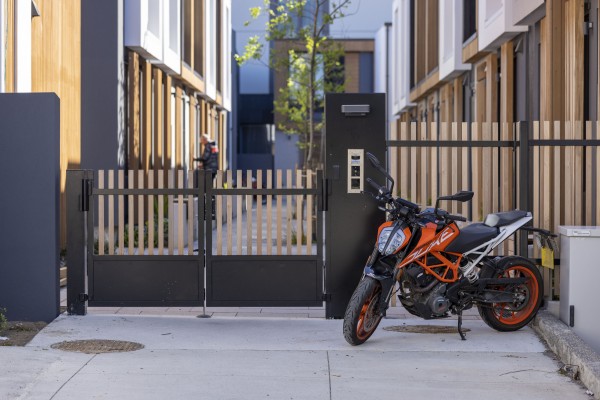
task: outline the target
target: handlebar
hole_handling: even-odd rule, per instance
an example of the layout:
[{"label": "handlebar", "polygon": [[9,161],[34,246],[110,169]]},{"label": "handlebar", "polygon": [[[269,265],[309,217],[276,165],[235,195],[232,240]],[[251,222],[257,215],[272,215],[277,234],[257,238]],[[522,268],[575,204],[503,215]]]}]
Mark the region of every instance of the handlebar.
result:
[{"label": "handlebar", "polygon": [[446,218],[451,220],[456,221],[466,222],[467,220],[465,217],[457,215],[453,215],[450,214],[446,215]]}]

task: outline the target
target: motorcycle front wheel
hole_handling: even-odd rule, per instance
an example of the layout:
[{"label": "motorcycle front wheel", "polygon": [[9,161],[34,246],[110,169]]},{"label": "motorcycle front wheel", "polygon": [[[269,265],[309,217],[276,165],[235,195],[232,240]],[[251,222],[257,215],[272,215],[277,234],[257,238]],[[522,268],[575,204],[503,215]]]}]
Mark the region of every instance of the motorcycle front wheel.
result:
[{"label": "motorcycle front wheel", "polygon": [[542,277],[537,267],[529,260],[521,257],[513,256],[502,259],[498,264],[498,268],[494,271],[482,274],[482,278],[525,278],[525,283],[516,285],[509,285],[506,287],[499,287],[498,290],[509,291],[513,292],[515,297],[515,301],[508,303],[501,303],[483,304],[478,306],[480,315],[485,323],[492,328],[499,331],[515,331],[527,325],[535,316],[538,311],[542,301],[543,295]]},{"label": "motorcycle front wheel", "polygon": [[365,342],[375,331],[382,318],[379,305],[382,290],[382,286],[380,282],[372,278],[367,276],[359,283],[350,300],[347,307],[344,318],[343,330],[344,336],[347,342],[352,345],[359,345]]}]

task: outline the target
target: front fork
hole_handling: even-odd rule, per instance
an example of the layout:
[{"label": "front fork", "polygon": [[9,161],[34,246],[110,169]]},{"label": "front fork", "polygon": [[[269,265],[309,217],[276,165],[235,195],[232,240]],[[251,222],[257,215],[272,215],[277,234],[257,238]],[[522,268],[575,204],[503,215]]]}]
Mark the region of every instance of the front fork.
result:
[{"label": "front fork", "polygon": [[368,276],[379,281],[382,286],[382,289],[379,301],[379,315],[385,316],[387,308],[389,307],[389,303],[391,299],[395,285],[397,271],[392,272],[385,266],[378,262],[376,254],[377,250],[376,248],[364,267],[364,271],[361,280]]}]

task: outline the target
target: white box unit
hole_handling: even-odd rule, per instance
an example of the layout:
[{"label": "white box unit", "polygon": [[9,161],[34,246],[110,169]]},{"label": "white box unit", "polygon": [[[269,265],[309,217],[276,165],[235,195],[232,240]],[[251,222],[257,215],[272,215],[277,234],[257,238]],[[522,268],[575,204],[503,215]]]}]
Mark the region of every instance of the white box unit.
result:
[{"label": "white box unit", "polygon": [[395,0],[393,4],[393,25],[391,53],[392,63],[391,73],[392,77],[391,88],[393,114],[398,114],[414,104],[410,102],[410,65],[409,61],[411,56],[410,53],[410,21],[411,17],[410,12],[410,0]]},{"label": "white box unit", "polygon": [[463,0],[439,0],[439,15],[444,17],[439,18],[439,58],[440,62],[439,69],[439,80],[449,80],[471,69],[471,65],[462,63],[463,13]]},{"label": "white box unit", "polygon": [[162,24],[163,28],[163,51],[161,59],[157,64],[170,72],[178,75],[181,71],[181,33],[182,29],[181,24],[181,4],[180,0],[163,0]]},{"label": "white box unit", "polygon": [[600,246],[600,227],[582,226],[560,226],[559,230],[561,242],[560,247],[561,252],[560,261],[560,319],[568,325],[572,326],[574,332],[596,351],[600,352],[600,322],[597,303],[595,299],[598,290],[597,286],[600,281],[600,265],[598,265],[598,250]]},{"label": "white box unit", "polygon": [[221,92],[223,99],[223,108],[229,111],[231,110],[232,96],[232,65],[233,61],[232,48],[232,39],[231,8],[231,0],[222,0],[222,10],[221,14],[222,18],[221,28],[222,46],[222,60],[221,64],[222,72],[221,76],[222,78]]},{"label": "white box unit", "polygon": [[151,61],[156,60],[162,60],[163,54],[163,0],[125,0],[124,9],[124,45],[133,49],[140,53],[142,56]]},{"label": "white box unit", "polygon": [[478,18],[478,47],[480,51],[490,51],[495,49],[508,39],[516,35],[521,32],[527,32],[528,26],[516,26],[513,22],[513,4],[514,0],[483,0],[479,1]]}]

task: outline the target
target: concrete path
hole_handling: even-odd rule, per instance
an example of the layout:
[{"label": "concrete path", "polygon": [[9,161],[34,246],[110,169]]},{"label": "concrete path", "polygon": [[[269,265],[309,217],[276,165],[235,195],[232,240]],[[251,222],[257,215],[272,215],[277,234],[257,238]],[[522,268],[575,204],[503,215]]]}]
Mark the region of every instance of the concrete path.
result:
[{"label": "concrete path", "polygon": [[[470,330],[467,341],[461,341],[456,333],[448,334],[399,333],[382,329],[389,326],[426,324],[455,326],[455,320],[425,321],[406,318],[385,319],[373,337],[361,347],[351,347],[342,337],[342,321],[304,318],[242,318],[214,317],[210,319],[172,316],[124,316],[114,315],[62,316],[49,325],[25,348],[0,347],[0,399],[337,399],[478,399],[587,399],[584,388],[558,373],[559,366],[529,327],[514,333],[497,333],[475,318],[466,320],[464,326]],[[82,339],[105,339],[134,341],[146,346],[137,352],[92,355],[66,352],[49,348],[55,342]]]}]

